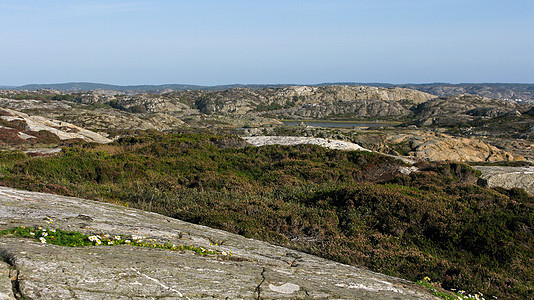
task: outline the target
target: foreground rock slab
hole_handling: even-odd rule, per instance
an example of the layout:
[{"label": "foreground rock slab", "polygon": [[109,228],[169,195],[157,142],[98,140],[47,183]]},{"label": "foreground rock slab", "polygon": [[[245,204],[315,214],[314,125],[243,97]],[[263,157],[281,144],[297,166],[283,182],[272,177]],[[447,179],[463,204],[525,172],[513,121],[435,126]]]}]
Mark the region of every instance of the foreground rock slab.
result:
[{"label": "foreground rock slab", "polygon": [[106,233],[112,235],[140,235],[158,242],[168,241],[172,243],[198,246],[234,253],[230,256],[200,256],[191,251],[176,252],[163,249],[145,248],[123,245],[117,246],[67,247],[39,243],[29,239],[4,236],[0,240],[0,278],[0,299],[28,298],[35,299],[213,299],[436,299],[421,288],[407,281],[330,261],[306,254],[214,229],[185,222],[160,215],[110,204],[75,198],[0,187],[0,229],[12,228],[18,226],[46,226],[66,230],[74,230],[87,234]]}]

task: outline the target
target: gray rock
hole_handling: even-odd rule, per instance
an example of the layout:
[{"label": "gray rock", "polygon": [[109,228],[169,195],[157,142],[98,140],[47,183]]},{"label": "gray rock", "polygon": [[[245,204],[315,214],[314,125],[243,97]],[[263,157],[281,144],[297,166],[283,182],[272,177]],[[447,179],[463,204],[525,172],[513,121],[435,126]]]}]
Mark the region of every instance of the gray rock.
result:
[{"label": "gray rock", "polygon": [[436,96],[413,90],[401,88],[384,88],[360,86],[327,86],[321,87],[299,86],[256,90],[241,88],[233,88],[225,91],[213,92],[189,92],[175,93],[179,98],[193,98],[198,109],[205,114],[245,114],[253,112],[265,112],[289,118],[322,118],[333,115],[348,114],[358,117],[402,118],[411,114],[408,108],[412,105],[428,101]]},{"label": "gray rock", "polygon": [[479,182],[482,185],[488,187],[501,187],[509,189],[514,188],[523,188],[528,194],[534,195],[534,167],[510,167],[488,166],[474,166],[474,168],[482,172]]},{"label": "gray rock", "polygon": [[[169,250],[128,246],[100,246],[72,248],[39,243],[32,240],[5,236],[0,238],[0,256],[11,265],[14,291],[32,299],[136,299],[147,298],[170,299],[407,299],[437,299],[418,286],[407,281],[330,261],[306,254],[225,232],[130,208],[81,199],[0,187],[0,229],[18,226],[47,226],[47,220],[53,220],[53,227],[65,230],[76,230],[87,234],[106,233],[113,235],[142,235],[159,242],[167,241],[184,245],[194,245],[233,253],[233,256],[199,256],[190,251],[175,252]],[[0,293],[8,294],[6,283],[6,271],[0,271]],[[7,269],[4,263],[0,270]]]},{"label": "gray rock", "polygon": [[433,99],[418,105],[414,110],[416,121],[417,124],[425,126],[435,125],[446,126],[456,125],[460,123],[465,123],[477,119],[485,119],[506,116],[518,116],[522,114],[518,111],[525,109],[528,105],[523,105],[508,101],[487,98],[480,96],[465,94]]},{"label": "gray rock", "polygon": [[[7,115],[0,116],[1,119],[8,121],[17,120],[26,123],[26,131],[30,131],[34,132],[45,131],[52,133],[62,140],[73,139],[81,139],[89,142],[104,143],[108,143],[113,140],[107,138],[100,134],[77,126],[63,121],[49,119],[41,116],[33,116],[17,111],[6,108],[4,108],[2,113]],[[26,134],[27,137],[36,138],[34,137]],[[18,135],[22,138],[25,136]]]},{"label": "gray rock", "polygon": [[253,137],[243,137],[244,140],[251,144],[255,146],[276,145],[293,145],[308,144],[317,145],[331,149],[343,150],[350,151],[371,151],[364,148],[357,144],[349,142],[344,141],[320,138],[305,137],[285,136],[255,136]]}]

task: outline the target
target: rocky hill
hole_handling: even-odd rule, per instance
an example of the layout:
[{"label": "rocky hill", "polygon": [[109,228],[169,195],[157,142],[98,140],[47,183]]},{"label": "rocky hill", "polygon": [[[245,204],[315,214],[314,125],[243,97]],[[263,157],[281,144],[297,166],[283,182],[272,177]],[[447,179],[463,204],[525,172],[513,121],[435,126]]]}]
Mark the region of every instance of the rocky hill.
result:
[{"label": "rocky hill", "polygon": [[[123,92],[103,91],[93,91],[64,95],[49,91],[39,92],[26,92],[2,91],[11,103],[1,105],[15,109],[22,109],[18,107],[12,107],[13,101],[38,100],[43,101],[50,107],[50,100],[62,106],[70,106],[79,111],[84,109],[90,116],[92,111],[99,110],[98,115],[122,115],[132,119],[143,119],[155,125],[140,125],[144,129],[158,127],[158,123],[152,122],[152,114],[166,114],[168,121],[162,123],[162,130],[174,127],[168,123],[173,121],[180,125],[180,119],[191,125],[199,125],[205,117],[219,120],[223,117],[231,117],[223,122],[243,124],[239,120],[257,118],[314,119],[350,119],[363,120],[372,119],[409,121],[413,119],[417,125],[434,126],[447,126],[482,119],[491,119],[506,116],[516,116],[527,113],[532,105],[465,94],[439,98],[433,95],[412,89],[393,87],[389,88],[362,86],[293,86],[261,89],[233,88],[221,91],[198,90],[188,91],[177,91],[154,94],[145,93],[130,95]],[[92,122],[83,122],[77,113],[76,122],[70,119],[68,121],[90,127]],[[110,128],[132,128],[136,126],[119,126],[111,124]],[[138,126],[143,121],[135,121]],[[273,123],[265,119],[263,122]]]},{"label": "rocky hill", "polygon": [[[296,251],[272,245],[225,232],[134,209],[76,198],[24,191],[0,187],[0,230],[22,226],[29,228],[44,228],[48,231],[40,231],[41,241],[9,235],[0,237],[0,299],[134,299],[147,298],[170,299],[408,299],[437,299],[422,288],[404,280],[337,263]],[[143,247],[124,245],[113,246],[109,245],[78,247],[57,246],[50,243],[59,230],[75,231],[88,235],[109,236],[116,242],[125,237],[139,237],[149,242]],[[149,246],[164,243],[188,246],[190,250],[175,251],[170,248]],[[209,249],[212,254],[202,255],[202,249]]]},{"label": "rocky hill", "polygon": [[241,89],[233,89],[220,93],[210,93],[204,94],[195,101],[196,106],[203,112],[207,114],[235,113],[242,114],[253,112],[264,112],[285,117],[306,118],[324,118],[335,115],[351,115],[355,117],[364,117],[381,118],[388,117],[398,119],[411,114],[405,107],[424,102],[435,97],[435,96],[413,90],[397,88],[358,87],[340,86],[312,87],[307,86],[293,86],[284,88],[259,90]]},{"label": "rocky hill", "polygon": [[467,94],[462,94],[453,96],[436,98],[421,104],[413,108],[415,117],[420,125],[435,125],[439,126],[456,125],[479,119],[486,119],[497,118],[507,116],[518,116],[529,111],[531,105],[521,104],[513,102],[489,98]]},{"label": "rocky hill", "polygon": [[510,100],[524,102],[534,102],[534,85],[532,84],[491,83],[471,84],[468,83],[460,84],[433,83],[435,84],[415,84],[399,85],[403,87],[415,89],[442,97],[446,97],[466,93],[491,98],[503,100]]},{"label": "rocky hill", "polygon": [[70,123],[80,127],[95,131],[111,133],[122,130],[166,130],[186,126],[178,117],[164,112],[142,113],[133,113],[126,110],[128,109],[117,109],[110,106],[97,102],[89,102],[83,103],[75,99],[71,101],[64,100],[32,99],[37,97],[30,96],[30,99],[14,99],[0,98],[0,107],[15,110],[33,116],[40,116],[49,119],[54,119],[66,123]]},{"label": "rocky hill", "polygon": [[[273,127],[281,127],[279,119],[373,120],[404,121],[404,128],[396,127],[397,134],[413,127],[436,130],[445,126],[449,135],[472,139],[480,139],[503,150],[515,152],[510,155],[494,155],[483,149],[489,148],[482,146],[472,147],[476,141],[465,141],[446,145],[439,141],[440,146],[432,151],[416,151],[415,147],[406,150],[431,159],[448,159],[446,154],[451,146],[466,149],[463,154],[453,159],[468,160],[472,158],[479,160],[518,157],[531,157],[523,150],[509,145],[518,143],[510,139],[531,139],[534,135],[534,120],[533,105],[466,94],[444,97],[439,97],[411,89],[392,87],[388,88],[378,87],[332,85],[328,86],[291,86],[271,88],[243,88],[239,87],[218,91],[203,90],[166,92],[157,94],[145,93],[130,94],[122,92],[100,90],[67,94],[49,90],[28,92],[1,91],[0,107],[5,107],[25,113],[63,121],[91,130],[108,133],[112,136],[137,130],[156,130],[160,131],[177,130],[187,127],[215,130],[235,130],[242,127],[254,127],[256,131],[269,131]],[[369,148],[387,150],[387,145],[373,145]],[[481,150],[475,155],[467,155],[476,149]],[[488,137],[495,137],[502,140],[489,140]],[[440,155],[435,152],[438,148],[443,150]],[[437,140],[428,136],[434,145]],[[519,144],[528,143],[520,140]],[[493,148],[492,153],[499,153]],[[364,141],[367,147],[370,142]]]},{"label": "rocky hill", "polygon": [[[463,83],[459,84],[441,83],[415,84],[364,83],[341,82],[339,83],[324,83],[311,86],[317,87],[337,85],[352,86],[369,86],[385,88],[392,88],[396,87],[412,89],[443,97],[467,93],[492,98],[504,100],[505,99],[530,102],[534,102],[534,84],[494,83]],[[46,89],[51,89],[68,92],[92,91],[96,90],[119,91],[133,94],[150,92],[163,93],[171,91],[186,91],[201,90],[222,91],[237,87],[251,89],[282,88],[292,85],[288,84],[241,84],[210,86],[205,86],[178,84],[124,86],[83,82],[73,82],[69,83],[49,84],[32,84],[16,87],[0,87],[1,88],[17,90],[27,90],[32,91]]]},{"label": "rocky hill", "polygon": [[109,143],[111,140],[102,135],[66,122],[45,118],[41,116],[33,116],[10,109],[5,108],[0,110],[0,143],[4,148],[25,146],[44,145],[52,144],[66,140],[82,140],[86,142],[103,143]]}]

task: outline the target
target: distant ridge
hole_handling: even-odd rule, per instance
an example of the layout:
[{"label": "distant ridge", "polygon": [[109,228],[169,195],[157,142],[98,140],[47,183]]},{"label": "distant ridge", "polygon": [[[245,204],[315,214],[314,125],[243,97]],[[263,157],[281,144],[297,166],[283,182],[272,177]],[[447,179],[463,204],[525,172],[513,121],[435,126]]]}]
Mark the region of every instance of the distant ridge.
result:
[{"label": "distant ridge", "polygon": [[208,86],[179,84],[147,85],[115,85],[99,83],[83,82],[72,82],[68,83],[46,84],[31,84],[15,87],[7,87],[7,88],[19,90],[27,90],[32,91],[42,89],[52,89],[61,91],[76,92],[81,91],[102,90],[127,91],[152,92],[160,92],[166,90],[186,91],[187,90],[208,90],[215,91],[224,90],[237,87],[259,89],[271,87],[278,87],[289,86],[289,84],[250,84],[246,85],[242,84]]},{"label": "distant ridge", "polygon": [[[458,84],[442,83],[407,84],[373,83],[337,82],[328,83],[310,84],[306,86],[321,86],[336,85],[359,86],[368,86],[390,88],[397,87],[414,89],[441,97],[446,97],[454,95],[468,93],[496,99],[512,99],[522,101],[534,101],[534,84],[510,83],[462,83]],[[170,90],[177,91],[198,90],[217,91],[221,91],[233,88],[246,88],[253,89],[276,88],[299,85],[304,84],[237,84],[206,86],[199,85],[177,84],[147,85],[115,85],[99,83],[83,82],[71,82],[69,83],[45,84],[30,84],[16,87],[10,86],[0,86],[1,89],[24,90],[33,91],[41,89],[52,89],[67,92],[78,92],[96,90],[110,90],[124,92],[142,92],[159,93]]]}]

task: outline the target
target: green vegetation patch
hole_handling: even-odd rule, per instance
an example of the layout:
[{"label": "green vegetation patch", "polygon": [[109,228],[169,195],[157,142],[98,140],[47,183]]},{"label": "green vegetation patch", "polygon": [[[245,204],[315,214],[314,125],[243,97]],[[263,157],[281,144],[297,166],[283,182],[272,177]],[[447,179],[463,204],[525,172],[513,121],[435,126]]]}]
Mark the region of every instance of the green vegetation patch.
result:
[{"label": "green vegetation patch", "polygon": [[405,176],[397,171],[404,163],[393,158],[367,152],[331,150],[312,145],[247,147],[234,136],[189,133],[179,134],[155,134],[124,138],[108,145],[82,145],[67,147],[55,157],[29,157],[18,152],[0,154],[0,184],[26,189],[94,199],[126,205],[263,240],[348,264],[363,266],[375,271],[416,281],[428,276],[441,283],[442,288],[478,292],[501,299],[534,299],[534,198],[519,190],[489,189],[476,185],[478,172],[467,165],[455,163],[422,163],[417,166],[422,170]]},{"label": "green vegetation patch", "polygon": [[43,244],[50,244],[71,247],[100,246],[127,245],[141,247],[156,248],[177,251],[192,251],[199,255],[230,256],[231,252],[222,251],[211,249],[207,249],[202,247],[181,245],[168,242],[164,243],[160,243],[142,236],[133,235],[131,236],[116,235],[112,236],[108,234],[99,234],[88,236],[76,231],[64,231],[60,229],[37,227],[30,227],[21,226],[14,228],[0,231],[0,236],[4,236],[11,235],[17,237],[31,238]]}]

